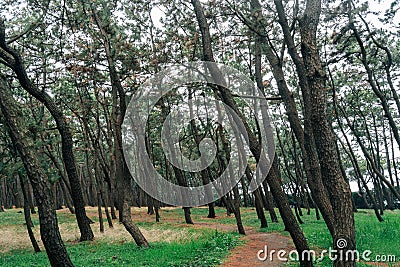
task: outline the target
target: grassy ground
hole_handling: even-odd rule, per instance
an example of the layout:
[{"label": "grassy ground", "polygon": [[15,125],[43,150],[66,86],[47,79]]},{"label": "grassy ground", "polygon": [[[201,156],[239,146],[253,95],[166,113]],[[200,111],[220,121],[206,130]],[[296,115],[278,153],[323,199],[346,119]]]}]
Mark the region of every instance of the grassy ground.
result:
[{"label": "grassy ground", "polygon": [[[169,219],[159,223],[155,222],[154,217],[146,215],[146,209],[133,209],[133,217],[145,220],[136,222],[150,243],[150,249],[138,248],[124,229],[118,222],[114,220],[114,229],[109,229],[105,220],[105,233],[100,233],[98,229],[98,220],[95,216],[95,209],[88,208],[88,214],[96,223],[92,225],[96,238],[95,242],[86,242],[80,243],[76,241],[79,237],[74,217],[65,210],[58,212],[60,230],[70,256],[75,266],[214,266],[220,264],[234,246],[240,243],[238,233],[224,233],[209,229],[201,229],[189,227],[182,225],[180,215],[174,212],[168,213],[169,209],[163,210]],[[25,230],[23,214],[17,208],[0,214],[0,266],[50,266],[45,253],[33,253]],[[33,224],[38,225],[38,216],[33,214]],[[35,235],[39,239],[39,227],[34,227]],[[39,242],[44,252],[43,245]]]},{"label": "grassy ground", "polygon": [[[385,221],[380,223],[376,218],[373,211],[369,210],[359,210],[359,212],[355,213],[357,250],[361,253],[366,250],[371,250],[370,258],[374,260],[376,255],[394,255],[396,258],[396,263],[389,263],[381,266],[400,266],[400,211],[385,211],[384,217]],[[313,210],[309,216],[304,210],[302,218],[304,222],[301,226],[309,243],[310,247],[316,251],[317,253],[332,246],[332,241],[330,235],[326,226],[322,220],[317,221]],[[256,228],[260,225],[255,213],[254,209],[248,208],[242,210],[242,218],[244,225]],[[290,235],[284,231],[284,226],[278,213],[279,223],[269,223],[269,227],[264,229],[258,229],[263,232],[279,232],[285,235]],[[217,214],[218,217],[217,221],[221,223],[231,224],[235,224],[235,217],[226,217],[224,209],[218,209]],[[210,221],[206,217],[207,213],[207,209],[193,209],[192,214],[195,221]],[[317,266],[332,266],[332,261],[327,256],[322,262],[318,261],[314,264]],[[371,266],[361,260],[356,266]],[[178,209],[172,212],[180,212]],[[296,262],[293,266],[297,266]]]},{"label": "grassy ground", "polygon": [[[86,242],[73,245],[68,244],[67,248],[70,254],[71,259],[76,266],[213,266],[221,263],[221,261],[228,253],[229,249],[233,248],[237,243],[237,236],[229,233],[207,232],[199,238],[189,242],[177,242],[165,243],[161,242],[151,243],[150,249],[143,249],[139,248],[132,242],[112,244],[97,241],[93,242]],[[0,266],[48,266],[49,264],[45,253],[33,253],[29,251],[19,251],[17,252],[4,254],[0,260]]]},{"label": "grassy ground", "polygon": [[[165,208],[161,210],[161,222],[156,224],[154,216],[146,215],[146,209],[133,208],[133,217],[151,244],[151,249],[143,249],[137,248],[120,224],[115,220],[113,229],[108,229],[107,224],[105,233],[99,233],[95,209],[90,208],[87,213],[97,223],[92,226],[97,241],[88,243],[79,243],[75,241],[79,238],[74,216],[63,210],[58,213],[59,223],[62,235],[73,262],[78,266],[216,266],[228,255],[230,249],[240,242],[238,236],[233,233],[223,233],[210,229],[191,227],[184,224],[182,209]],[[379,224],[372,211],[362,210],[355,214],[357,235],[357,247],[359,251],[372,250],[371,259],[377,255],[395,255],[398,261],[400,260],[400,211],[386,211],[384,217],[385,221]],[[4,213],[0,213],[0,266],[49,266],[45,253],[33,254],[25,229],[23,215],[19,210],[8,210]],[[331,247],[331,239],[323,221],[316,221],[313,213],[302,217],[305,222],[302,227],[312,249],[318,252]],[[192,217],[195,222],[217,222],[223,224],[236,224],[233,216],[227,217],[224,209],[216,208],[217,219],[207,219],[207,208],[192,209]],[[242,214],[244,226],[250,226],[258,229],[259,225],[254,208],[242,208]],[[281,223],[269,223],[269,227],[259,231],[268,232],[279,232],[287,236],[282,221],[279,217]],[[333,266],[330,260],[326,258],[323,262],[316,262],[316,266]],[[34,225],[38,225],[38,217],[33,215]],[[35,227],[36,236],[40,237],[38,233],[39,227]],[[382,266],[400,266],[398,262],[395,264]],[[368,266],[361,262],[357,266]]]}]

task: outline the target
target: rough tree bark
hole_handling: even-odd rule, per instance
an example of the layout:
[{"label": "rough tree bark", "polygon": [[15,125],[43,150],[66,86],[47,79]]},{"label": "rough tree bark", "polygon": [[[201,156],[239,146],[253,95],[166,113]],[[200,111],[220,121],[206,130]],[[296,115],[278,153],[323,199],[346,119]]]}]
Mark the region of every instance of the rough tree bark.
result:
[{"label": "rough tree bark", "polygon": [[[272,162],[272,166],[267,176],[267,181],[271,189],[273,196],[276,201],[285,225],[289,231],[297,250],[300,254],[305,250],[309,250],[307,241],[290,208],[286,195],[283,190],[280,183],[280,177],[276,154]],[[215,62],[212,49],[210,32],[203,9],[199,0],[191,0],[202,35],[203,59],[207,61]],[[246,129],[248,136],[250,149],[257,161],[259,160],[261,148],[257,138],[250,129],[250,128],[240,111],[239,111],[229,90],[222,87],[218,87],[223,102],[229,106],[241,119]],[[302,259],[299,264],[302,266],[313,266],[312,260],[306,260]],[[210,70],[211,74],[218,75],[218,69]]]},{"label": "rough tree bark", "polygon": [[35,252],[41,252],[41,251],[38,244],[33,232],[32,229],[34,226],[32,220],[31,220],[29,203],[28,198],[25,182],[24,183],[23,177],[21,173],[18,173],[21,185],[21,187],[24,199],[24,216],[26,224],[29,237]]},{"label": "rough tree bark", "polygon": [[[321,0],[307,0],[305,12],[299,22],[301,39],[301,52],[304,64],[303,64],[306,76],[311,101],[303,104],[310,106],[312,127],[316,147],[318,152],[322,176],[331,201],[335,220],[334,247],[341,253],[356,249],[355,230],[352,202],[352,197],[350,187],[341,173],[338,154],[336,148],[335,138],[327,114],[326,74],[322,66],[318,48],[316,34],[321,12]],[[339,257],[334,262],[334,266],[355,266],[355,259],[344,259]],[[342,249],[339,245],[338,239],[345,239],[348,245]]]},{"label": "rough tree bark", "polygon": [[126,110],[126,95],[121,83],[121,80],[116,68],[113,55],[111,51],[111,43],[109,39],[109,36],[103,26],[101,19],[92,5],[91,10],[92,16],[96,24],[100,31],[102,44],[105,50],[110,78],[112,87],[112,123],[114,142],[114,150],[115,160],[116,176],[118,183],[118,200],[120,220],[126,229],[131,235],[138,246],[148,247],[149,245],[146,239],[137,226],[132,221],[130,201],[131,189],[131,175],[128,168],[123,154],[122,137],[122,133],[121,129]]},{"label": "rough tree bark", "polygon": [[40,164],[36,156],[35,147],[32,140],[28,139],[28,131],[21,119],[21,114],[18,105],[12,96],[9,90],[7,82],[3,77],[0,77],[0,87],[2,92],[0,95],[0,107],[7,126],[11,138],[23,162],[26,171],[33,187],[35,198],[38,204],[38,210],[39,214],[41,238],[45,247],[51,266],[73,266],[60,235],[53,199],[50,195],[51,188],[49,182],[45,177],[45,173]]},{"label": "rough tree bark", "polygon": [[[349,250],[354,250],[356,246],[355,241],[354,216],[352,209],[351,191],[340,170],[339,159],[335,143],[335,138],[330,123],[327,118],[327,114],[326,75],[322,66],[317,43],[316,34],[321,12],[321,0],[307,0],[304,13],[299,19],[299,23],[301,40],[301,58],[298,53],[292,36],[291,35],[282,1],[280,0],[274,0],[279,17],[279,22],[284,33],[285,41],[289,49],[289,53],[295,65],[304,99],[305,115],[305,133],[310,134],[305,136],[306,141],[311,143],[310,148],[315,147],[317,151],[324,185],[328,193],[332,208],[334,217],[334,228],[332,232],[335,250],[337,247],[337,240],[341,238],[346,239],[348,245],[339,252],[344,254]],[[335,266],[355,266],[355,260],[343,261],[339,257],[334,263]]]},{"label": "rough tree bark", "polygon": [[71,186],[71,195],[74,205],[76,218],[81,234],[80,241],[84,241],[93,240],[94,236],[87,218],[86,214],[81,185],[77,174],[76,163],[73,151],[73,144],[72,135],[65,117],[60,107],[57,106],[52,98],[45,92],[36,87],[31,81],[28,76],[21,56],[17,51],[8,46],[6,39],[4,22],[0,17],[0,56],[3,60],[2,62],[12,69],[17,76],[20,84],[28,93],[44,104],[51,114],[55,121],[62,140],[62,156]]},{"label": "rough tree bark", "polygon": [[[256,38],[255,45],[256,54],[261,52],[262,47],[266,56],[271,66],[274,79],[276,80],[279,92],[284,102],[289,122],[297,140],[299,142],[303,157],[302,157],[308,183],[315,201],[319,208],[330,232],[333,236],[334,230],[334,223],[332,206],[329,199],[323,183],[316,149],[313,140],[312,126],[306,109],[303,130],[293,95],[288,88],[282,66],[282,61],[276,55],[266,37],[267,35],[264,28],[260,25],[256,24],[258,38]],[[299,58],[295,50],[295,46],[291,39],[290,34],[284,31],[287,44],[289,51],[293,58]],[[254,15],[262,16],[261,9],[261,5],[258,0],[250,0]],[[285,29],[289,27],[283,16],[278,10],[279,18],[279,22]],[[308,101],[308,94],[303,94],[303,103]],[[300,85],[306,83],[305,76],[299,80]],[[286,34],[290,37],[286,38]],[[257,21],[259,21],[256,16]]]}]

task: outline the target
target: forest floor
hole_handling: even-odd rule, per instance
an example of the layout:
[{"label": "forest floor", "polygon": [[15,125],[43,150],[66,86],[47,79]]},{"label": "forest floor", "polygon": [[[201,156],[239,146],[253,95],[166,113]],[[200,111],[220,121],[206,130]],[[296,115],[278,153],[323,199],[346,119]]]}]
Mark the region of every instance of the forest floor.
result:
[{"label": "forest floor", "polygon": [[[279,266],[285,264],[276,260],[263,262],[257,259],[257,252],[268,246],[268,251],[284,249],[287,253],[293,248],[293,244],[280,219],[279,223],[269,223],[268,228],[260,229],[258,220],[254,208],[245,208],[241,209],[243,223],[246,230],[246,236],[235,234],[237,230],[234,215],[228,217],[223,208],[216,208],[217,217],[213,219],[207,218],[207,208],[195,208],[191,209],[194,225],[188,225],[184,223],[183,212],[181,208],[162,208],[160,212],[161,222],[155,223],[155,215],[147,215],[147,208],[132,208],[132,217],[151,244],[151,248],[145,250],[137,248],[134,243],[121,224],[114,220],[114,228],[109,228],[106,220],[103,216],[105,232],[100,234],[96,208],[87,207],[88,216],[96,223],[91,225],[97,240],[93,242],[78,243],[79,233],[74,216],[65,209],[57,212],[61,234],[73,261],[78,266],[214,266],[219,265],[223,267],[238,266]],[[45,253],[33,254],[24,223],[24,217],[20,209],[12,209],[0,214],[0,266],[49,266]],[[371,211],[362,210],[355,214],[357,233],[357,246],[360,251],[368,249],[372,251],[373,255],[394,255],[400,261],[400,211],[389,211],[385,212],[383,224],[378,222]],[[331,243],[330,236],[323,222],[315,220],[315,214],[310,215],[304,214],[302,218],[305,222],[302,226],[311,248],[320,251],[329,247]],[[356,266],[400,266],[399,262],[391,263],[373,263],[359,262]],[[316,262],[315,266],[332,266],[331,262],[326,258],[321,262]],[[34,231],[39,243],[43,247],[40,241],[39,227],[35,227]],[[34,225],[38,226],[38,217],[36,213],[32,217]],[[286,264],[292,266],[298,266],[296,262]]]},{"label": "forest floor", "polygon": [[[259,260],[257,256],[257,252],[264,249],[266,244],[269,251],[273,250],[277,251],[282,249],[288,251],[294,249],[293,243],[289,236],[278,233],[260,233],[252,227],[245,227],[246,235],[244,236],[240,236],[241,244],[232,249],[228,257],[222,261],[221,267],[246,267],[250,266],[254,267],[263,266],[268,266],[272,267],[279,266],[283,266],[285,263],[274,261],[268,263]],[[200,214],[194,213],[193,219],[198,220],[202,220],[193,225],[189,225],[181,222],[182,220],[176,208],[167,208],[168,212],[170,210],[175,212],[169,212],[168,216],[163,218],[164,222],[178,223],[180,229],[195,228],[206,228],[221,232],[236,232],[238,227],[234,224],[219,223],[220,217],[231,218],[234,216],[228,217],[224,214],[217,213],[217,218],[208,219],[205,213]],[[147,215],[147,209],[143,209],[133,208],[133,218],[143,218],[148,222],[154,221],[153,217]],[[97,215],[96,211],[90,211],[87,213],[93,217]],[[197,209],[201,209],[207,212],[207,208],[203,207]],[[147,238],[147,232],[143,233]]]},{"label": "forest floor", "polygon": [[[294,249],[293,244],[290,238],[277,233],[260,233],[252,229],[248,229],[245,238],[246,242],[243,246],[238,246],[233,249],[228,257],[221,266],[224,267],[230,267],[265,266],[270,266],[272,267],[286,264],[278,261],[274,261],[264,262],[259,260],[256,253],[260,250],[264,250],[265,246],[268,245],[268,249],[269,251],[273,250],[277,251],[282,250],[288,251]],[[264,254],[260,255],[264,257]]]},{"label": "forest floor", "polygon": [[[269,251],[273,250],[277,251],[280,250],[284,250],[288,251],[294,248],[293,243],[289,236],[283,235],[279,233],[261,233],[252,227],[245,227],[246,235],[239,237],[243,242],[231,250],[229,256],[225,259],[221,265],[221,267],[245,267],[252,266],[256,267],[261,266],[269,266],[273,267],[278,266],[283,266],[284,263],[277,261],[267,262],[260,261],[257,256],[258,250],[263,250],[267,244]],[[222,232],[233,232],[237,231],[237,225],[224,224],[213,222],[214,219],[203,218],[206,220],[210,220],[210,222],[198,222],[193,226],[196,228],[207,228]]]}]

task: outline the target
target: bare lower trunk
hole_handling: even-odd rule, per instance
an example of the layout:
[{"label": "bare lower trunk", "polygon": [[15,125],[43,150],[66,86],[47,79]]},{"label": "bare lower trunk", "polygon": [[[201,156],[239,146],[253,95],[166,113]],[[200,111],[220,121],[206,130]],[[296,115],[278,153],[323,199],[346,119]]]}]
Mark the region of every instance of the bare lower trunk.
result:
[{"label": "bare lower trunk", "polygon": [[118,196],[121,201],[119,205],[120,220],[126,229],[130,234],[133,238],[138,246],[148,247],[149,245],[146,239],[141,232],[137,226],[133,223],[131,213],[130,199],[131,191],[131,176],[123,156],[122,149],[122,137],[120,124],[118,123],[114,125],[115,142],[116,146],[115,150],[116,168],[116,174],[117,180],[120,186]]},{"label": "bare lower trunk", "polygon": [[261,194],[262,196],[265,209],[269,211],[270,217],[272,222],[277,223],[279,222],[274,207],[273,199],[270,191],[268,191],[268,185],[266,181],[264,181],[263,184],[264,192],[265,192],[263,197],[263,193],[261,190]]},{"label": "bare lower trunk", "polygon": [[9,90],[6,80],[1,77],[1,85],[0,104],[2,113],[8,127],[10,136],[23,162],[25,169],[33,187],[36,201],[38,201],[41,238],[45,247],[51,266],[73,266],[60,235],[53,199],[50,195],[50,185],[42,168],[36,156],[36,152],[32,140],[28,139],[29,133],[22,120],[20,120],[21,116],[18,105],[13,98]]},{"label": "bare lower trunk", "polygon": [[29,202],[27,196],[26,185],[24,181],[23,180],[22,174],[19,173],[19,177],[22,191],[24,199],[24,216],[26,224],[29,237],[35,252],[41,252],[39,246],[32,230],[33,225],[30,214]]},{"label": "bare lower trunk", "polygon": [[[62,146],[61,146],[63,161],[65,165],[65,169],[68,175],[71,187],[72,197],[75,209],[77,221],[81,234],[80,241],[93,240],[94,236],[87,219],[80,182],[77,174],[76,163],[73,151],[73,144],[72,135],[68,125],[67,120],[62,111],[55,103],[54,101],[45,91],[41,90],[35,86],[28,77],[27,73],[20,54],[8,46],[5,38],[5,34],[1,34],[0,47],[11,57],[7,57],[8,64],[15,73],[22,88],[23,88],[31,95],[46,106],[56,123],[61,139]],[[4,21],[0,19],[0,32],[5,32]]]},{"label": "bare lower trunk", "polygon": [[189,207],[183,207],[184,213],[185,222],[188,224],[193,224],[193,222],[191,218],[191,214],[190,209]]},{"label": "bare lower trunk", "polygon": [[[257,214],[261,224],[260,228],[264,228],[268,227],[268,224],[264,213],[262,196],[261,194],[262,190],[261,186],[254,191],[254,200]],[[249,167],[247,166],[245,173],[246,179],[250,182],[252,179],[252,175]]]},{"label": "bare lower trunk", "polygon": [[[272,168],[270,170],[267,177],[267,181],[270,187],[276,201],[285,225],[289,230],[295,244],[296,248],[300,254],[305,250],[309,250],[307,242],[291,210],[286,196],[280,184],[280,177],[276,155],[273,160]],[[241,113],[237,107],[230,91],[223,87],[219,87],[217,88],[223,102],[231,108],[239,117],[245,126],[248,136],[250,149],[254,157],[259,161],[261,148],[260,144]],[[192,0],[192,6],[193,5],[202,36],[203,54],[203,60],[215,62],[211,44],[211,38],[208,24],[201,4],[199,0]],[[300,260],[300,266],[313,266],[312,260]],[[214,79],[214,77],[222,77],[220,74],[218,69],[210,69],[210,73]],[[267,166],[261,166],[261,168],[265,168]],[[267,173],[264,169],[263,173]]]}]

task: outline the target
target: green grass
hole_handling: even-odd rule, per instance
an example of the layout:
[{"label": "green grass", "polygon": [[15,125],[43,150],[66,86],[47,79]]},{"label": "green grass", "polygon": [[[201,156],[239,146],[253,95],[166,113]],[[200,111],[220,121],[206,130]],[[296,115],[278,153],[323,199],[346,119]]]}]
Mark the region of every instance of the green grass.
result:
[{"label": "green grass", "polygon": [[[21,211],[21,209],[11,209],[6,212],[4,212],[0,213],[0,226],[11,226],[20,225],[25,223],[24,215]],[[40,223],[39,222],[38,217],[32,216],[32,220],[35,225]]]},{"label": "green grass", "polygon": [[[157,243],[151,244],[150,248],[140,248],[131,242],[123,244],[111,244],[95,242],[86,242],[73,245],[69,244],[67,248],[71,258],[75,266],[157,266],[214,266],[220,264],[229,251],[240,242],[237,234],[231,233],[220,233],[209,230],[205,230],[200,238],[190,242],[180,243],[176,242],[172,243]],[[49,262],[45,253],[33,253],[30,251],[16,251],[1,256],[0,261],[0,266],[49,266]]]},{"label": "green grass", "polygon": [[[362,252],[369,249],[372,253],[370,257],[372,260],[377,255],[395,255],[397,260],[397,265],[399,265],[400,257],[400,211],[385,211],[384,217],[385,222],[379,222],[376,218],[372,210],[360,210],[355,215],[357,251]],[[332,240],[328,230],[323,220],[316,221],[314,210],[312,210],[311,215],[307,215],[303,209],[303,216],[301,217],[304,222],[301,227],[309,243],[310,248],[319,252],[332,246]],[[284,235],[290,235],[284,230],[284,226],[278,212],[277,212],[279,223],[274,223],[270,222],[269,214],[266,212],[268,223],[268,228],[260,229],[260,223],[256,216],[254,208],[244,208],[242,211],[242,220],[245,226],[251,226],[257,229],[261,232],[278,232]],[[235,219],[233,215],[227,218],[225,209],[216,209],[217,217],[214,221],[224,224],[235,224]],[[204,208],[200,209],[192,209],[192,215],[195,221],[211,221],[206,218],[208,210]],[[332,262],[327,257],[321,262],[316,262],[315,266],[332,266]],[[371,266],[360,262],[356,266]],[[177,209],[172,212],[182,212]],[[297,262],[292,265],[297,267]]]},{"label": "green grass", "polygon": [[[22,211],[22,209],[10,209],[5,212],[0,213],[0,226],[8,226],[23,225],[25,222],[24,215]],[[65,223],[75,223],[76,221],[75,215],[71,214],[72,213],[61,212],[57,212],[58,223],[60,224]],[[39,218],[37,213],[30,216],[34,225],[39,225]],[[98,222],[97,218],[92,218],[96,221],[97,220]]]},{"label": "green grass", "polygon": [[[222,262],[232,248],[241,242],[237,233],[223,233],[217,232],[211,229],[201,229],[186,227],[184,229],[186,233],[191,233],[196,232],[195,239],[185,238],[182,240],[170,242],[154,242],[150,244],[150,248],[138,248],[133,241],[129,242],[120,241],[111,243],[97,240],[93,242],[85,242],[81,243],[71,242],[65,242],[71,259],[76,266],[215,266]],[[0,254],[0,266],[50,266],[45,252],[39,253],[33,253],[31,249],[19,249]],[[25,222],[23,213],[20,213],[20,209],[12,209],[0,214],[0,227],[11,227],[25,231],[25,227],[23,225]],[[162,231],[174,229],[176,231],[180,231],[180,227],[177,222],[162,221],[159,223],[153,221],[149,222],[136,222],[137,225],[144,229],[150,230],[157,229]],[[67,212],[57,212],[59,224],[64,225],[64,229],[76,228],[76,220],[74,215]],[[39,224],[37,213],[31,217],[35,225]],[[90,217],[97,223],[98,217]],[[139,220],[141,218],[137,217],[133,219]],[[114,223],[119,224],[115,220]]]},{"label": "green grass", "polygon": [[[361,210],[357,213],[355,213],[356,237],[357,250],[361,253],[364,251],[369,250],[372,252],[370,258],[374,259],[376,255],[395,255],[398,262],[400,259],[400,211],[385,211],[384,222],[378,222],[372,210]],[[332,247],[332,241],[327,228],[323,221],[316,221],[313,216],[307,216],[303,216],[305,223],[302,227],[310,246],[317,251],[320,251]],[[318,262],[316,266],[332,266],[331,260],[325,258],[324,262]],[[367,266],[360,262],[357,266]]]},{"label": "green grass", "polygon": [[[108,243],[96,241],[91,243],[83,243],[75,244],[67,243],[67,247],[71,257],[76,266],[209,266],[218,265],[229,252],[229,250],[240,242],[238,235],[231,233],[216,233],[212,229],[184,228],[193,231],[200,231],[202,235],[197,239],[183,242],[163,243],[152,243],[149,249],[138,249],[133,242],[121,243]],[[355,214],[356,228],[357,251],[372,250],[371,259],[377,255],[395,255],[398,261],[400,260],[400,211],[385,211],[384,217],[385,221],[381,223],[376,219],[372,210],[361,210]],[[319,252],[332,246],[331,238],[323,220],[316,221],[314,212],[310,216],[304,212],[302,228],[311,248]],[[30,251],[14,251],[0,256],[0,266],[49,266],[45,253],[35,254]],[[183,223],[183,210],[178,208],[173,210],[161,209],[161,223],[149,222],[136,222],[139,226],[145,229],[179,229],[179,223]],[[269,228],[259,229],[260,223],[253,208],[242,208],[242,219],[245,226],[250,226],[262,232],[278,232],[284,235],[289,235],[284,230],[284,226],[278,213],[279,224],[270,222],[268,212],[266,215],[269,222]],[[234,216],[227,217],[225,209],[221,208],[216,208],[217,219],[207,219],[208,208],[191,208],[192,217],[195,223],[205,221],[210,223],[235,224]],[[23,215],[15,210],[9,210],[4,213],[0,213],[0,226],[11,225],[20,225],[24,223]],[[59,213],[59,223],[75,223],[75,216],[67,213]],[[326,257],[322,262],[316,262],[315,266],[332,266],[332,262]],[[369,266],[359,262],[356,266]],[[297,266],[299,263],[291,263],[291,266]],[[33,220],[38,220],[36,215]]]}]

